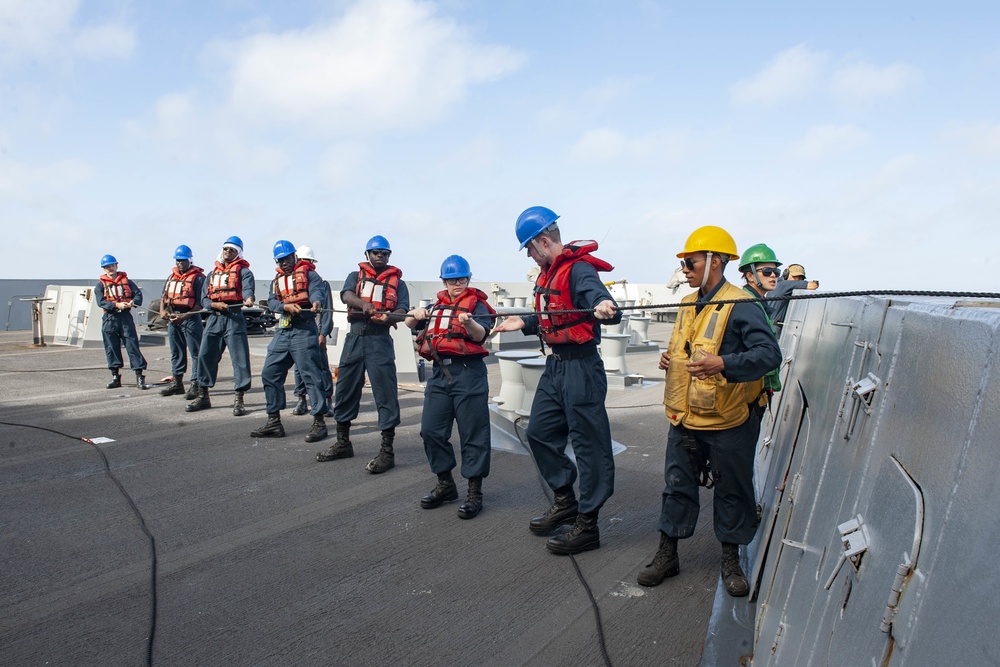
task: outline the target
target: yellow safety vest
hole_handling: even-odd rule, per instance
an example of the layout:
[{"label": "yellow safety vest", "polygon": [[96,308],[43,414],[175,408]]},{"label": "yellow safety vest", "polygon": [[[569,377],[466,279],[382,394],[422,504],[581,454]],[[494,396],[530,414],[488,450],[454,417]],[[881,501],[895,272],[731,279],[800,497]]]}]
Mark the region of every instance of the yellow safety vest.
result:
[{"label": "yellow safety vest", "polygon": [[[684,306],[680,308],[668,347],[670,362],[666,375],[664,397],[667,419],[674,425],[681,425],[694,430],[724,430],[742,424],[749,416],[748,405],[760,399],[763,387],[763,379],[741,383],[731,383],[720,373],[703,380],[694,378],[686,370],[686,363],[702,353],[718,354],[734,303],[706,306],[697,315],[694,307]],[[725,300],[748,299],[748,295],[741,289],[726,282],[712,299]],[[682,302],[695,302],[699,296],[697,292],[683,298]]]}]

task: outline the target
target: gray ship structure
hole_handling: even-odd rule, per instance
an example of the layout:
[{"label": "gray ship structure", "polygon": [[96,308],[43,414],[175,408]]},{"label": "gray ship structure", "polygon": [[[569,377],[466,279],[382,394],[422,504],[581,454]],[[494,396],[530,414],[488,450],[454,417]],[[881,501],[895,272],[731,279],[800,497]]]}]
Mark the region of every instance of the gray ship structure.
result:
[{"label": "gray ship structure", "polygon": [[[994,369],[1000,345],[1000,300],[923,296],[834,296],[792,301],[782,333],[782,391],[775,394],[761,430],[754,476],[762,521],[754,542],[740,553],[753,590],[748,598],[731,599],[719,584],[718,549],[711,522],[712,491],[702,490],[702,519],[694,536],[680,544],[681,573],[655,588],[639,587],[635,577],[656,549],[666,433],[659,354],[669,338],[676,309],[655,307],[678,302],[689,289],[674,277],[669,284],[639,285],[616,279],[609,289],[630,315],[617,329],[604,331],[601,351],[610,380],[607,402],[615,442],[616,490],[601,515],[601,549],[570,557],[550,555],[526,523],[551,502],[522,441],[541,355],[537,340],[517,333],[494,336],[489,364],[494,455],[480,517],[458,521],[455,503],[424,511],[418,501],[433,485],[419,436],[423,372],[406,329],[394,332],[403,421],[396,433],[396,468],[385,475],[368,475],[363,464],[377,449],[378,432],[370,391],[366,388],[354,439],[357,458],[317,464],[314,445],[302,442],[310,420],[288,416],[283,440],[254,440],[249,434],[265,415],[259,381],[247,395],[248,417],[236,418],[225,408],[185,414],[183,400],[127,387],[109,391],[91,282],[52,284],[0,281],[0,292],[8,297],[7,331],[0,333],[0,662],[7,665],[775,665],[983,665],[1000,663],[993,630],[1000,600],[994,557],[1000,548],[1000,393]],[[528,310],[530,283],[476,283],[503,313]],[[169,354],[161,335],[141,329],[150,382],[169,375]],[[259,372],[269,337],[266,318],[257,313],[260,334],[251,338],[252,367]],[[431,299],[441,286],[437,281],[409,283],[412,303]],[[223,357],[217,403],[225,406],[230,368]],[[138,280],[150,299],[163,283]],[[334,340],[328,355],[335,366],[341,350]]]}]

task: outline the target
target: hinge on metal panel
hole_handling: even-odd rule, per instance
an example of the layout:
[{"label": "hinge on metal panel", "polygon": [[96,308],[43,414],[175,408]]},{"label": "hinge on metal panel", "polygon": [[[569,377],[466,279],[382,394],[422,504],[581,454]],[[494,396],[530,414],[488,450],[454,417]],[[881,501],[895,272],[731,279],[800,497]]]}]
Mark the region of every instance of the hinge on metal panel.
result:
[{"label": "hinge on metal panel", "polygon": [[845,441],[851,438],[859,416],[862,410],[869,417],[872,413],[871,407],[874,397],[874,392],[881,385],[881,380],[871,372],[866,377],[850,386],[851,404],[850,412],[847,421],[847,427],[844,436]]},{"label": "hinge on metal panel", "polygon": [[843,523],[838,526],[844,549],[833,571],[826,581],[824,588],[828,591],[844,564],[850,560],[856,571],[860,566],[861,556],[869,547],[870,539],[862,517],[859,513],[855,518]]}]

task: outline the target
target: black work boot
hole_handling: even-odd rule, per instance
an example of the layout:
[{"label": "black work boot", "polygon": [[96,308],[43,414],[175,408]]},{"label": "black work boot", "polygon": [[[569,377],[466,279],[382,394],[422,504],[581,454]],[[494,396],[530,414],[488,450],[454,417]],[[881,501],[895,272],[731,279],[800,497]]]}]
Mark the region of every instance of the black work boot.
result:
[{"label": "black work boot", "polygon": [[122,386],[120,373],[114,372],[112,375],[112,379],[106,386],[107,389],[114,389],[119,388]]},{"label": "black work boot", "polygon": [[434,509],[446,502],[457,500],[458,496],[457,488],[451,472],[449,471],[437,474],[438,482],[434,489],[420,500],[421,507],[425,509]]},{"label": "black work boot", "polygon": [[320,441],[326,438],[328,434],[328,431],[324,419],[322,415],[315,415],[310,432],[306,436],[304,441],[308,443]]},{"label": "black work boot", "polygon": [[187,405],[185,409],[186,411],[191,412],[207,409],[211,407],[209,396],[209,391],[208,387],[199,386],[197,398]]},{"label": "black work boot", "polygon": [[285,432],[281,422],[279,413],[268,413],[268,419],[264,426],[251,432],[251,436],[255,438],[263,438],[272,437],[279,438],[285,436]]},{"label": "black work boot", "polygon": [[245,391],[238,391],[235,392],[235,397],[232,411],[234,416],[244,416],[246,413],[244,402],[244,397]]},{"label": "black work boot", "polygon": [[136,382],[136,387],[141,390],[148,390],[150,387],[146,384],[144,375],[142,370],[135,370]]},{"label": "black work boot", "polygon": [[571,523],[575,520],[578,514],[578,503],[571,485],[554,490],[554,503],[544,515],[532,518],[529,523],[529,528],[532,533],[539,535],[545,535],[549,534],[561,525]]},{"label": "black work boot", "polygon": [[160,391],[161,396],[168,396],[180,394],[185,394],[185,389],[183,383],[183,374],[175,374],[172,379],[172,382]]},{"label": "black work boot", "polygon": [[353,449],[349,435],[351,422],[337,422],[336,433],[337,431],[337,440],[335,444],[323,452],[318,452],[316,456],[318,462],[322,462],[353,457]]},{"label": "black work boot", "polygon": [[199,385],[196,379],[192,379],[184,396],[188,401],[193,400],[198,397],[199,389]]},{"label": "black work boot", "polygon": [[298,397],[296,405],[293,409],[291,414],[295,416],[302,416],[308,414],[308,405],[306,395],[302,395]]},{"label": "black work boot", "polygon": [[739,545],[731,543],[722,543],[721,574],[727,593],[734,597],[742,597],[749,594],[749,583],[741,568],[739,560]]},{"label": "black work boot", "polygon": [[462,519],[471,519],[478,515],[482,509],[482,502],[483,498],[482,493],[482,477],[471,477],[468,481],[468,493],[466,501],[461,504],[458,510],[458,516]]},{"label": "black work boot", "polygon": [[579,513],[574,524],[569,530],[553,536],[547,540],[546,547],[551,553],[566,555],[574,554],[589,550],[600,548],[599,530],[597,525],[598,515],[597,511],[585,513]]},{"label": "black work boot", "polygon": [[676,576],[679,572],[679,559],[677,551],[677,539],[669,537],[661,531],[659,547],[652,560],[638,575],[637,582],[641,585],[650,587],[659,585],[666,578]]},{"label": "black work boot", "polygon": [[394,457],[393,444],[395,429],[393,428],[381,431],[382,440],[380,450],[377,456],[367,464],[366,469],[373,474],[380,474],[394,467]]}]

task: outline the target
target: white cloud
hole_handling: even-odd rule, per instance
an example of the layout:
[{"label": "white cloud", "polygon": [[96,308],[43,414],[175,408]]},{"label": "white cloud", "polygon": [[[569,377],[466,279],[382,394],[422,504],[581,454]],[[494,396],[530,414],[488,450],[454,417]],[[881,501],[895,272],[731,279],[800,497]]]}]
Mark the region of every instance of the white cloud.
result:
[{"label": "white cloud", "polygon": [[74,186],[90,178],[94,169],[87,163],[72,159],[66,159],[40,166],[34,166],[19,162],[7,160],[0,161],[0,192],[9,198],[27,200],[37,196],[61,191],[70,186]]},{"label": "white cloud", "polygon": [[860,62],[840,68],[833,73],[830,88],[832,94],[839,99],[851,102],[862,102],[868,100],[896,96],[919,85],[923,80],[921,72],[915,67],[901,63],[896,63],[882,68],[868,63]]},{"label": "white cloud", "polygon": [[306,125],[312,130],[335,135],[389,128],[418,126],[439,117],[464,95],[469,86],[499,79],[520,67],[525,57],[505,47],[476,44],[469,32],[449,18],[436,16],[433,4],[411,0],[363,0],[353,5],[338,22],[279,33],[261,33],[232,44],[226,50],[231,61],[230,109],[235,115],[265,126],[277,124]]},{"label": "white cloud", "polygon": [[967,153],[982,157],[1000,157],[1000,123],[983,122],[974,124],[957,127],[950,129],[943,134],[943,138],[946,142],[958,147]]},{"label": "white cloud", "polygon": [[335,144],[327,149],[319,161],[318,170],[318,176],[321,183],[334,187],[343,187],[349,183],[352,176],[356,174],[359,166],[363,165],[368,156],[368,151],[366,146],[358,142],[350,141],[346,141]]},{"label": "white cloud", "polygon": [[134,29],[119,22],[80,26],[75,21],[81,0],[3,0],[0,4],[0,64],[11,66],[30,60],[48,60],[79,57],[95,59],[111,57],[124,57],[131,54],[135,44]]},{"label": "white cloud", "polygon": [[802,44],[777,54],[760,72],[731,86],[731,98],[736,104],[768,106],[817,94],[831,97],[840,102],[856,103],[897,96],[919,86],[924,80],[919,68],[903,63],[895,63],[882,67],[859,60],[832,70],[828,67],[829,53],[812,51]]},{"label": "white cloud", "polygon": [[133,28],[120,24],[109,23],[80,29],[73,40],[74,51],[81,56],[93,59],[129,57],[134,49],[136,40]]},{"label": "white cloud", "polygon": [[586,132],[571,149],[571,156],[583,162],[602,162],[624,160],[645,160],[654,161],[675,159],[690,152],[692,143],[687,134],[679,131],[662,131],[638,137],[629,137],[619,130],[612,128],[595,128]]},{"label": "white cloud", "polygon": [[808,129],[804,138],[794,144],[789,151],[793,157],[810,160],[818,160],[852,151],[867,142],[870,137],[867,133],[853,125],[835,125],[830,124],[813,126]]},{"label": "white cloud", "polygon": [[812,51],[803,45],[799,45],[780,53],[762,70],[752,77],[738,82],[731,87],[731,99],[738,104],[752,104],[769,105],[803,96],[816,90],[819,86],[822,70],[828,59],[828,53]]},{"label": "white cloud", "polygon": [[5,61],[15,61],[24,58],[43,57],[49,54],[63,35],[69,32],[71,22],[78,8],[79,0],[49,0],[42,2],[35,0],[4,0],[0,5],[0,54]]}]

